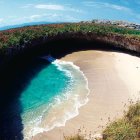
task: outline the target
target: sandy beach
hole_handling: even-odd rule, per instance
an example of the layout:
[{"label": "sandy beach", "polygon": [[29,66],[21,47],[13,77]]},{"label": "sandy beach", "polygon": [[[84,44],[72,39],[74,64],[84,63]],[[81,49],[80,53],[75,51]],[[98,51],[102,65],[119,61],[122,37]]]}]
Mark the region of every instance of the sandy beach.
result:
[{"label": "sandy beach", "polygon": [[80,67],[80,68],[84,73],[87,78],[90,91],[89,98],[89,102],[84,106],[79,109],[79,115],[72,119],[66,122],[65,126],[53,129],[53,130],[38,135],[33,138],[35,140],[63,140],[63,135],[69,136],[77,133],[78,129],[81,128],[88,133],[96,134],[100,134],[105,127],[109,120],[112,121],[117,118],[121,118],[123,111],[129,103],[129,100],[132,99],[135,101],[140,97],[140,58],[126,54],[114,52],[94,51],[82,51],[80,52],[76,52],[66,56],[61,60],[67,61],[71,61],[76,65]]}]

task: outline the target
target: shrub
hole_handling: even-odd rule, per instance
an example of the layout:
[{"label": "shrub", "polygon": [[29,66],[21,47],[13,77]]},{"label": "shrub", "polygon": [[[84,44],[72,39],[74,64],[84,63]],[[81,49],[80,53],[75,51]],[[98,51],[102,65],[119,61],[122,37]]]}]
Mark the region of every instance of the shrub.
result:
[{"label": "shrub", "polygon": [[119,120],[112,123],[104,130],[103,135],[103,140],[140,140],[140,102],[138,102],[135,104],[130,105],[128,112],[125,113],[124,118]]}]

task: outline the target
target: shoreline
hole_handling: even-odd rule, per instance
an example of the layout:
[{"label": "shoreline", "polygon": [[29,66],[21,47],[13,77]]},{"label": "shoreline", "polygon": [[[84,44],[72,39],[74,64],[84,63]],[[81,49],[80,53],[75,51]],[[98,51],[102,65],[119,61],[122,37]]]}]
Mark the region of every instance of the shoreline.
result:
[{"label": "shoreline", "polygon": [[[80,69],[79,67],[75,65],[71,62],[68,62],[60,60],[56,60],[51,63],[52,67],[54,65],[58,71],[62,72],[65,76],[69,78],[69,82],[67,82],[68,85],[64,88],[60,95],[56,95],[48,105],[47,103],[40,107],[40,109],[36,109],[37,115],[33,110],[29,112],[25,112],[25,113],[22,118],[23,118],[24,126],[23,134],[25,139],[30,139],[35,136],[45,131],[47,132],[52,130],[57,127],[65,126],[66,122],[71,119],[79,115],[79,108],[80,108],[86,104],[89,100],[88,98],[90,91],[88,87],[88,83],[87,79],[84,74]],[[32,118],[29,117],[33,114],[31,113],[34,112],[33,115],[35,115],[35,116],[34,120],[32,116]],[[44,112],[40,115],[39,112]],[[60,74],[56,75],[59,76],[59,75]],[[25,119],[28,118],[28,120]],[[57,79],[52,79],[55,80]]]},{"label": "shoreline", "polygon": [[[127,104],[129,99],[132,98],[131,93],[134,91],[129,88],[129,86],[133,84],[133,85],[132,89],[134,88],[138,88],[138,82],[136,87],[134,83],[136,76],[137,78],[136,82],[137,81],[140,81],[137,74],[139,74],[140,76],[140,72],[139,70],[131,84],[130,80],[134,77],[133,76],[132,71],[133,73],[135,69],[139,69],[137,68],[131,68],[134,67],[130,65],[131,69],[131,78],[127,77],[128,76],[124,74],[128,71],[126,71],[125,64],[129,62],[127,60],[140,61],[140,58],[136,58],[132,56],[125,54],[112,52],[94,51],[83,51],[79,52],[78,52],[70,54],[61,59],[62,60],[66,61],[70,61],[79,66],[81,71],[84,73],[88,80],[90,92],[89,98],[89,102],[85,105],[79,109],[79,115],[72,119],[67,121],[64,127],[62,127],[56,128],[51,131],[42,133],[38,135],[33,138],[35,140],[40,140],[38,139],[44,140],[48,139],[49,140],[60,140],[58,139],[63,140],[63,135],[72,135],[77,132],[79,128],[83,128],[83,125],[87,132],[88,134],[91,130],[93,134],[97,134],[101,133],[101,132],[108,122],[109,120],[111,121],[122,116],[124,108],[125,108],[124,105]],[[136,94],[137,97],[139,97],[139,94]],[[140,66],[140,62],[139,61],[139,65],[138,68]],[[133,64],[136,65],[138,64]],[[127,80],[124,79],[126,78]]]}]

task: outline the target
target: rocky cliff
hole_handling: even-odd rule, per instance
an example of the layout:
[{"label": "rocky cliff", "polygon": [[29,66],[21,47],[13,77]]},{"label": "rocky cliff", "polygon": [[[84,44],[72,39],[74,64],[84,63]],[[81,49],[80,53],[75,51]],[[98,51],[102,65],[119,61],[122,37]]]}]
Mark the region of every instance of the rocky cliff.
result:
[{"label": "rocky cliff", "polygon": [[[114,50],[118,50],[132,53],[139,56],[140,54],[140,32],[135,30],[123,28],[119,28],[115,26],[106,25],[98,24],[91,24],[80,23],[76,24],[68,24],[46,25],[16,29],[14,29],[2,32],[1,33],[5,38],[0,37],[2,41],[7,39],[7,43],[8,42],[8,38],[12,40],[9,44],[11,44],[5,47],[3,46],[0,50],[1,55],[0,53],[1,60],[6,58],[6,59],[10,57],[23,54],[27,56],[41,55],[47,53],[52,53],[55,55],[66,53],[70,51],[76,51],[82,49],[86,50],[87,49],[100,49],[105,50],[109,49]],[[27,33],[21,36],[22,32],[23,32]],[[47,26],[47,30],[46,32],[46,28]],[[45,31],[43,30],[45,27]],[[20,39],[18,38],[21,37]],[[32,39],[27,39],[30,38]]]}]

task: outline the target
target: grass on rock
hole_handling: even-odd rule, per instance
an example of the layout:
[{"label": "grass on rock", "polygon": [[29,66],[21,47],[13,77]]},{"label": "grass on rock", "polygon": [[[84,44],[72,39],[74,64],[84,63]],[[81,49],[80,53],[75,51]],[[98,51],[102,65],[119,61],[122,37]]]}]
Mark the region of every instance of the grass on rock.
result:
[{"label": "grass on rock", "polygon": [[46,38],[51,37],[65,33],[83,33],[81,34],[93,33],[99,36],[106,35],[111,35],[113,34],[125,36],[125,37],[134,39],[134,38],[139,40],[140,38],[140,30],[128,29],[129,28],[120,27],[113,25],[106,25],[91,23],[69,23],[65,24],[61,24],[43,25],[31,26],[14,29],[10,29],[5,31],[0,31],[0,49],[3,48],[14,48],[19,47],[19,48],[23,45],[32,41],[35,40],[42,38]]},{"label": "grass on rock", "polygon": [[125,113],[123,118],[116,121],[112,123],[104,130],[103,135],[103,140],[140,140],[140,102],[138,102],[135,104],[130,105],[130,106],[127,112]]}]

